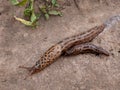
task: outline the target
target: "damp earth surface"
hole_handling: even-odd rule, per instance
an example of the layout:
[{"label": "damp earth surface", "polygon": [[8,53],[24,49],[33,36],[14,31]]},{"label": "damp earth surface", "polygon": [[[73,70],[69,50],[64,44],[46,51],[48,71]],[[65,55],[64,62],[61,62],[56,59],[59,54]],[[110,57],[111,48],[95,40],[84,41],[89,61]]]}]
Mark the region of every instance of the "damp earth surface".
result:
[{"label": "damp earth surface", "polygon": [[[120,14],[120,0],[58,0],[58,1],[63,7],[62,11],[63,15],[62,17],[57,16],[53,16],[47,21],[43,18],[40,19],[38,23],[39,25],[35,28],[26,27],[26,26],[15,20],[13,16],[15,15],[19,17],[23,18],[23,13],[24,8],[20,7],[12,6],[9,0],[0,0],[0,90],[120,90],[120,22],[116,24],[109,29],[104,31],[91,42],[92,43],[98,46],[100,46],[110,52],[110,56],[106,56],[102,55],[97,56],[93,54],[81,54],[76,56],[62,57],[58,58],[55,63],[54,63],[42,71],[24,80],[24,77],[29,73],[26,70],[18,68],[20,65],[31,66],[40,58],[43,53],[53,45],[63,39],[70,36],[86,31],[91,28],[97,25],[101,24],[111,17]],[[78,7],[76,7],[75,1],[77,2]]]}]

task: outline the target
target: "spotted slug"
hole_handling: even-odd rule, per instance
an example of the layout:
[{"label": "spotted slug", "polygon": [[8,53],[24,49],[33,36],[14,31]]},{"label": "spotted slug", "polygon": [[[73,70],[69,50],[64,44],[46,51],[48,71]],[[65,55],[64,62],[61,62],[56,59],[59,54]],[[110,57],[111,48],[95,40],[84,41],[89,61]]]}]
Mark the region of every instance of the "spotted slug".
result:
[{"label": "spotted slug", "polygon": [[66,38],[63,40],[59,42],[47,50],[35,64],[34,66],[30,67],[20,66],[20,68],[25,68],[29,71],[29,75],[31,75],[35,73],[39,72],[51,64],[64,53],[65,53],[65,51],[69,50],[71,47],[76,45],[86,43],[91,41],[99,34],[104,30],[105,26],[105,24],[103,24],[99,26],[96,26],[92,28],[86,32],[80,34],[67,38]]}]

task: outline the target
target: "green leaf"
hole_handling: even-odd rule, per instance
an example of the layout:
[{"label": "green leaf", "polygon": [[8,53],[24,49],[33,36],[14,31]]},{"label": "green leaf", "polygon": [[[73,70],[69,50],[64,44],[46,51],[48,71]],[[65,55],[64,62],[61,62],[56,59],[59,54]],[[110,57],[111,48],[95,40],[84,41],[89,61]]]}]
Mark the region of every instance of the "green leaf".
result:
[{"label": "green leaf", "polygon": [[24,15],[27,16],[31,17],[33,10],[33,2],[34,4],[33,0],[29,0],[29,5],[24,11]]},{"label": "green leaf", "polygon": [[[38,14],[36,14],[34,10],[34,5],[33,7],[34,3],[35,0],[11,0],[12,4],[17,6],[21,6],[25,5],[28,7],[25,7],[24,14],[25,16],[29,17],[29,20],[24,20],[26,19],[19,18],[15,16],[14,18],[18,21],[19,21],[25,25],[28,26],[33,26],[31,27],[36,26],[38,20],[42,13],[43,15],[44,13],[45,18],[48,20],[51,14],[52,15],[57,15],[62,16],[62,13],[60,11],[52,10],[51,9],[51,8],[58,7],[59,7],[59,4],[57,4],[57,0],[46,0],[48,3],[50,1],[51,2],[49,6],[49,4],[44,4],[41,6],[39,6],[41,12]],[[26,5],[27,4],[29,5]]]},{"label": "green leaf", "polygon": [[16,5],[21,6],[27,5],[26,4],[28,0],[24,0],[20,2],[18,2],[20,3]]},{"label": "green leaf", "polygon": [[11,0],[12,4],[15,5],[19,4],[18,0]]},{"label": "green leaf", "polygon": [[53,0],[51,1],[53,6],[55,6],[55,5],[57,1],[58,0]]},{"label": "green leaf", "polygon": [[22,23],[27,26],[34,26],[36,25],[32,22],[19,18],[15,16],[14,17],[14,18]]},{"label": "green leaf", "polygon": [[46,13],[45,16],[46,20],[50,19],[49,18],[49,14]]},{"label": "green leaf", "polygon": [[24,15],[27,16],[31,16],[32,11],[31,10],[30,8],[26,8],[24,11]]},{"label": "green leaf", "polygon": [[32,12],[31,19],[30,17],[31,22],[35,22],[37,19],[36,15],[35,14],[33,10]]},{"label": "green leaf", "polygon": [[20,2],[17,0],[11,0],[12,4],[15,5],[20,6],[24,6],[27,2],[29,0],[23,0]]},{"label": "green leaf", "polygon": [[47,11],[45,10],[47,10],[45,5],[41,5],[43,6],[39,6],[40,9],[42,13],[47,13]]},{"label": "green leaf", "polygon": [[36,14],[37,20],[41,17],[41,13],[38,13]]},{"label": "green leaf", "polygon": [[50,15],[57,15],[62,16],[62,13],[59,11],[52,10],[48,12]]},{"label": "green leaf", "polygon": [[57,3],[54,5],[57,7],[61,6]]},{"label": "green leaf", "polygon": [[[34,0],[30,0],[29,2],[29,6],[24,10],[24,14],[25,16],[29,16],[30,17],[30,21],[27,21],[27,20],[15,17],[15,19],[19,21],[25,25],[28,26],[36,26],[36,22],[38,18],[37,17],[34,12],[33,6]],[[24,1],[25,1],[26,0],[24,0]]]},{"label": "green leaf", "polygon": [[31,13],[30,21],[34,23],[37,21],[37,18],[34,12],[33,6],[34,0],[31,0],[31,4],[30,4],[32,15]]},{"label": "green leaf", "polygon": [[32,11],[33,9],[34,0],[30,0],[30,7]]}]

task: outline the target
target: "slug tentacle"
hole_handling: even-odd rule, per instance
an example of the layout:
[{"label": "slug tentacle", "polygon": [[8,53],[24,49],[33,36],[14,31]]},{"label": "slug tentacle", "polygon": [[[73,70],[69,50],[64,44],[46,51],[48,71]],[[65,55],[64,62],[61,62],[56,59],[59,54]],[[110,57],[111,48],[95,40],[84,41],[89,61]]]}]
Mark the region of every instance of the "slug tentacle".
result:
[{"label": "slug tentacle", "polygon": [[24,78],[24,80],[31,76],[35,73],[39,72],[40,70],[37,68],[36,68],[35,64],[33,67],[20,66],[18,67],[21,68],[25,69],[29,71],[28,73]]},{"label": "slug tentacle", "polygon": [[39,67],[35,67],[37,66],[35,65],[32,67],[20,66],[19,67],[19,68],[23,68],[29,71],[29,75],[31,75],[37,72],[38,70],[39,72]]},{"label": "slug tentacle", "polygon": [[20,66],[18,67],[21,68],[28,70],[29,71],[30,71],[32,67]]}]

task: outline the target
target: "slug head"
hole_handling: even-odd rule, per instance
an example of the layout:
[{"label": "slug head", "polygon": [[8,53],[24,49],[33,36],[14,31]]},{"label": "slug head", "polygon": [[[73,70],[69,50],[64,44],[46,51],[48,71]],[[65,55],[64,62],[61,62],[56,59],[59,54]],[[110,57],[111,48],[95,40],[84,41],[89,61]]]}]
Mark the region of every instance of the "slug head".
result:
[{"label": "slug head", "polygon": [[29,72],[29,73],[25,78],[26,80],[27,77],[32,75],[40,71],[41,69],[40,60],[38,60],[35,65],[31,67],[19,66],[19,68],[23,68],[28,70]]}]

